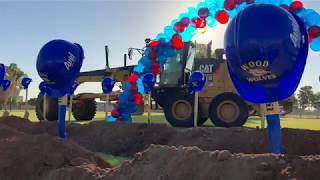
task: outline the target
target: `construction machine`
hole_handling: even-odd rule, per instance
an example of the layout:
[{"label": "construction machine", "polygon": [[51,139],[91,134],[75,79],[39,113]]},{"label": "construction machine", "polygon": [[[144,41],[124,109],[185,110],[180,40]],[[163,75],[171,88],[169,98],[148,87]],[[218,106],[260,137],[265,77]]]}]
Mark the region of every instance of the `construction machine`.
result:
[{"label": "construction machine", "polygon": [[[194,106],[194,95],[189,90],[187,85],[189,76],[193,71],[200,70],[205,74],[207,81],[203,91],[199,93],[198,125],[204,124],[209,117],[215,126],[226,127],[242,126],[247,120],[249,116],[254,116],[259,115],[260,105],[248,102],[239,96],[229,76],[226,59],[224,57],[224,50],[220,49],[212,50],[212,42],[205,44],[198,44],[194,42],[185,43],[184,49],[177,52],[175,56],[168,59],[166,64],[162,67],[160,75],[157,78],[157,83],[155,88],[152,93],[153,102],[161,107],[167,120],[172,126],[179,127],[192,127],[194,122],[193,120]],[[116,68],[109,68],[108,47],[105,47],[106,57],[106,69],[81,73],[76,81],[80,84],[88,82],[100,82],[106,76],[112,76],[117,82],[124,83],[133,72],[134,66],[127,66],[127,54],[124,55],[124,66]],[[73,96],[73,114],[76,120],[90,120],[94,118],[96,111],[96,103],[95,99],[106,100],[102,93],[81,93]],[[46,120],[56,120],[58,116],[58,100],[53,98],[47,97],[46,109],[50,109],[46,114]],[[43,95],[39,94],[36,110],[39,120],[44,119],[43,112]],[[132,59],[133,51],[137,51],[142,55],[145,48],[149,46],[151,41],[150,39],[145,39],[146,46],[142,49],[136,48],[129,48],[128,53],[130,59]],[[292,111],[292,102],[288,100],[284,100],[281,104],[283,108],[283,115]],[[120,90],[110,95],[112,101],[117,100]],[[144,105],[140,105],[138,114],[143,114]]]}]

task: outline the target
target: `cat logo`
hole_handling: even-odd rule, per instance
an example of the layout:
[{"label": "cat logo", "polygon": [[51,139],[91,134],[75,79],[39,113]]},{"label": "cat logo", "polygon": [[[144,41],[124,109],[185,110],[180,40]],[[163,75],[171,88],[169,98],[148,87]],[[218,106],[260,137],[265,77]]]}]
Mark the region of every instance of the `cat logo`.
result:
[{"label": "cat logo", "polygon": [[249,76],[247,79],[250,82],[257,82],[269,80],[273,80],[277,78],[277,77],[273,72],[269,70],[269,64],[270,64],[268,60],[262,60],[264,61],[258,60],[256,61],[251,61],[248,63],[241,66],[242,70],[246,71],[247,72]]}]

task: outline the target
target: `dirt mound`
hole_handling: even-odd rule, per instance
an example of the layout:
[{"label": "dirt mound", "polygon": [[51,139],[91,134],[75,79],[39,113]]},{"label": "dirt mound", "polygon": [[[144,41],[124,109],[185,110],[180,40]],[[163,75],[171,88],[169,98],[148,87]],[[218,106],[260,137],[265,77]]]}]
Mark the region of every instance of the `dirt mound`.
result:
[{"label": "dirt mound", "polygon": [[[138,152],[145,150],[152,144],[175,146],[177,147],[181,145],[186,146],[196,146],[204,150],[229,150],[233,153],[260,154],[269,153],[267,131],[259,129],[239,128],[208,128],[184,129],[174,128],[161,124],[152,124],[149,126],[145,124],[128,124],[124,123],[116,124],[110,124],[100,121],[90,123],[85,125],[73,124],[67,126],[68,135],[69,139],[90,150],[96,152],[104,152],[116,155],[131,156]],[[297,155],[309,155],[320,154],[320,131],[316,131],[292,129],[282,129],[284,150],[286,154]],[[55,136],[57,135],[57,124],[52,122],[31,123],[27,120],[15,117],[0,118],[0,124],[4,124],[23,132],[33,134],[37,134],[48,133]]]},{"label": "dirt mound", "polygon": [[211,152],[207,151],[203,151],[196,147],[174,147],[154,145],[144,152],[137,154],[135,158],[132,162],[125,163],[118,169],[114,171],[110,171],[105,179],[120,180],[168,180],[243,180],[247,180],[251,179],[258,180],[282,180],[291,179],[308,180],[319,179],[320,160],[320,156],[299,157],[297,156],[279,156],[267,154],[259,155],[232,154],[228,151],[217,151]]},{"label": "dirt mound", "polygon": [[[57,171],[66,171],[68,170],[72,173],[68,176],[78,176],[78,174],[72,174],[75,173],[86,174],[94,177],[93,175],[99,175],[103,168],[110,167],[108,164],[96,157],[92,153],[80,146],[70,141],[62,140],[47,134],[35,135],[26,134],[15,130],[5,125],[0,124],[0,180],[25,180],[50,179],[50,177],[55,177]],[[52,178],[56,180],[60,178]]]},{"label": "dirt mound", "polygon": [[[87,125],[73,124],[67,126],[68,140],[62,140],[56,137],[57,133],[57,126],[55,122],[32,123],[27,120],[16,117],[0,118],[0,179],[9,180],[21,179],[44,180],[58,180],[68,179],[91,180],[154,180],[205,180],[210,179],[214,180],[231,179],[243,180],[252,179],[256,180],[297,179],[308,180],[319,179],[320,159],[320,132],[303,130],[283,129],[283,143],[287,155],[278,156],[264,153],[268,152],[267,130],[240,128],[207,128],[185,129],[172,128],[165,125],[157,124],[148,125],[142,124],[109,124],[102,122],[93,122]],[[106,152],[116,155],[133,155],[137,152],[133,161],[124,163],[121,167],[104,169],[110,166],[95,156],[84,148],[97,152]]]}]

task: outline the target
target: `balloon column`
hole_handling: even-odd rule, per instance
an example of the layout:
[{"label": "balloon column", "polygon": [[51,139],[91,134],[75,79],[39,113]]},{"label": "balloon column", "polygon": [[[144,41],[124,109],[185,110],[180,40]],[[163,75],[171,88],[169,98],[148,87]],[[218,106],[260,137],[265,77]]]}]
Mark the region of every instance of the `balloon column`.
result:
[{"label": "balloon column", "polygon": [[143,81],[144,89],[145,93],[148,94],[148,125],[150,125],[151,108],[152,104],[151,97],[151,93],[155,85],[156,81],[156,80],[155,76],[151,73],[148,73],[144,75],[143,78],[142,83]]},{"label": "balloon column", "polygon": [[[174,57],[177,51],[182,50],[185,42],[189,42],[197,33],[204,33],[208,27],[212,28],[219,24],[226,24],[231,20],[242,10],[251,4],[258,3],[263,3],[272,4],[282,8],[288,12],[294,14],[300,18],[307,29],[308,30],[310,46],[314,51],[320,51],[320,15],[315,11],[311,9],[307,9],[303,7],[303,3],[299,1],[285,0],[207,0],[204,2],[200,2],[196,8],[191,7],[185,12],[180,14],[178,18],[172,21],[171,24],[165,27],[162,33],[159,33],[156,38],[145,51],[142,58],[139,60],[138,64],[134,69],[134,73],[128,78],[128,82],[125,86],[125,90],[120,96],[118,106],[115,107],[114,112],[113,119],[128,121],[131,121],[131,113],[135,112],[136,108],[142,101],[142,94],[144,94],[144,88],[142,84],[142,76],[146,73],[152,73],[155,75],[159,74],[161,68],[166,62],[169,57]],[[267,32],[262,29],[258,30],[267,33],[274,32],[272,31]],[[294,33],[291,38],[295,38]]]},{"label": "balloon column", "polygon": [[75,80],[69,88],[67,92],[67,93],[69,97],[69,106],[68,110],[69,108],[68,119],[69,123],[71,123],[71,117],[72,111],[73,105],[72,107],[73,103],[73,97],[74,93],[79,85]]},{"label": "balloon column", "polygon": [[105,112],[105,117],[106,121],[108,117],[108,106],[110,102],[109,94],[112,93],[115,83],[115,81],[110,77],[105,77],[102,82],[102,89],[104,94],[106,94]]},{"label": "balloon column", "polygon": [[44,45],[41,49],[38,55],[37,62],[37,70],[40,77],[44,80],[47,85],[47,93],[50,97],[59,98],[59,118],[58,122],[59,128],[59,136],[62,138],[66,138],[65,127],[65,118],[67,103],[67,97],[66,95],[80,72],[84,57],[83,48],[78,44],[71,43],[67,41],[61,40],[53,40]]},{"label": "balloon column", "polygon": [[199,92],[202,91],[206,82],[206,78],[204,74],[203,73],[199,71],[196,71],[192,73],[189,79],[188,85],[189,85],[190,92],[191,92],[195,93],[194,106],[194,127],[197,127],[198,113],[198,106]]},{"label": "balloon column", "polygon": [[230,76],[237,90],[242,97],[248,101],[255,103],[266,104],[266,111],[269,135],[271,144],[272,153],[281,153],[281,135],[279,109],[276,102],[288,98],[296,91],[303,73],[308,53],[308,36],[306,27],[299,17],[283,8],[268,4],[254,4],[246,8],[242,11],[230,22],[225,35],[225,45],[228,67]]},{"label": "balloon column", "polygon": [[25,99],[26,99],[25,102],[25,113],[24,118],[27,119],[29,118],[28,105],[28,88],[30,84],[32,81],[32,79],[27,77],[24,77],[21,82],[21,84],[23,88],[24,89],[26,90]]}]

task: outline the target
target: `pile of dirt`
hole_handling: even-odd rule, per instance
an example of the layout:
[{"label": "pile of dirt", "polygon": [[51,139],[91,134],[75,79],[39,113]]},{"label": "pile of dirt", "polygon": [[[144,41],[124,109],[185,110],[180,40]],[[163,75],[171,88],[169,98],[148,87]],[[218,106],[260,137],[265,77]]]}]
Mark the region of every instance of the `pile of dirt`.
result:
[{"label": "pile of dirt", "polygon": [[[267,131],[260,129],[238,128],[198,128],[184,129],[174,128],[161,124],[152,124],[149,126],[145,124],[128,124],[124,123],[114,124],[110,124],[100,121],[84,125],[76,124],[67,125],[67,130],[69,139],[94,152],[105,152],[115,155],[132,156],[137,152],[143,151],[152,144],[175,146],[177,147],[181,145],[186,146],[196,146],[204,150],[229,150],[233,153],[260,154],[269,153]],[[284,150],[285,154],[298,155],[302,156],[307,155],[320,154],[320,131],[303,130],[293,129],[282,129]],[[39,134],[48,133],[55,136],[57,135],[57,126],[55,122],[31,123],[27,120],[15,117],[8,117],[6,118],[0,118],[0,124],[4,124],[23,132],[31,134]]]},{"label": "pile of dirt", "polygon": [[105,174],[104,168],[110,167],[110,165],[98,158],[92,153],[80,146],[70,141],[57,138],[47,134],[36,135],[32,135],[20,132],[14,129],[0,123],[0,180],[22,180],[55,179],[59,179],[60,172],[70,172],[65,177],[65,179],[71,179],[68,177],[79,177],[81,179],[90,179],[92,177],[100,176],[100,174]]},{"label": "pile of dirt", "polygon": [[[267,131],[259,129],[237,128],[207,128],[185,129],[172,128],[165,125],[157,124],[148,125],[142,124],[109,124],[102,122],[93,122],[87,125],[73,124],[67,125],[68,140],[62,140],[57,137],[57,127],[56,122],[31,123],[30,121],[16,117],[0,118],[0,179],[9,180],[31,179],[36,180],[61,180],[65,179],[92,180],[176,180],[205,180],[210,179],[214,180],[231,179],[243,180],[252,179],[258,180],[291,179],[307,180],[318,179],[320,164],[320,132],[303,130],[283,129],[283,141],[286,154],[280,156],[262,153],[268,152]],[[123,163],[120,167],[113,168],[87,150],[98,152],[106,152],[115,155],[135,155],[134,160]]]},{"label": "pile of dirt", "polygon": [[256,180],[294,180],[319,180],[320,156],[310,156],[306,157],[292,156],[280,156],[268,154],[259,155],[239,154],[232,154],[228,151],[203,151],[196,147],[174,147],[153,145],[144,152],[138,153],[133,161],[125,163],[119,168],[114,171],[110,171],[104,179],[109,180],[190,180],[247,180],[251,179]]}]

